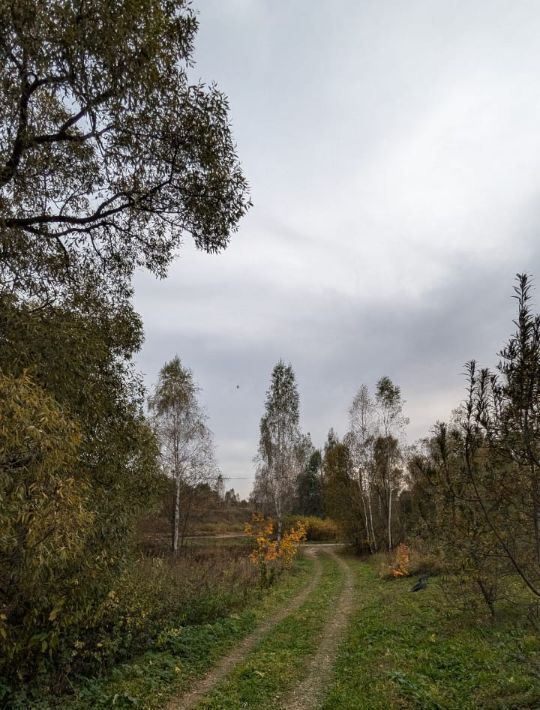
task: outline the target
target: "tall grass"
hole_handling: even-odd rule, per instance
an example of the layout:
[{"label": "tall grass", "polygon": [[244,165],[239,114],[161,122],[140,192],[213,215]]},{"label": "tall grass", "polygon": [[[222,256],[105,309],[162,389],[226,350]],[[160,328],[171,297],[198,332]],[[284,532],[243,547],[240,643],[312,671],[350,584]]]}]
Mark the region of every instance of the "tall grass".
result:
[{"label": "tall grass", "polygon": [[[169,557],[141,556],[132,560],[120,576],[110,581],[110,589],[90,624],[78,627],[72,637],[66,639],[61,659],[24,688],[0,678],[0,706],[9,706],[13,698],[27,697],[28,708],[32,698],[65,693],[76,678],[93,678],[104,674],[114,665],[159,646],[160,640],[170,629],[213,622],[243,607],[250,596],[258,593],[258,579],[256,567],[249,561],[249,547],[237,545],[187,547],[178,558]],[[20,702],[12,706],[23,707]]]}]

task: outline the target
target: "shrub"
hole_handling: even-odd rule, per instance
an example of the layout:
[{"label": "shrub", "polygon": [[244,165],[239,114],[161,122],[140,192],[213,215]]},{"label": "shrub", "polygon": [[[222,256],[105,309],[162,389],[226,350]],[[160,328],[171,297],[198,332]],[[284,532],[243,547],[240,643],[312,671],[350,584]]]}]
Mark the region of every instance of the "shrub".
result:
[{"label": "shrub", "polygon": [[284,568],[289,568],[298,551],[299,546],[306,538],[306,528],[302,522],[298,522],[292,527],[288,525],[280,541],[274,538],[275,526],[274,522],[271,518],[265,519],[261,514],[254,514],[250,523],[245,524],[245,533],[254,538],[254,547],[250,555],[251,562],[258,567],[261,585],[270,586],[278,573]]},{"label": "shrub", "polygon": [[329,518],[321,518],[314,516],[298,516],[292,515],[287,517],[285,528],[290,529],[300,523],[306,528],[306,540],[314,542],[336,542],[340,540],[341,536],[341,530],[338,524],[333,520]]},{"label": "shrub", "polygon": [[[132,559],[121,575],[109,578],[110,585],[100,604],[93,606],[93,614],[79,615],[77,624],[69,628],[63,636],[61,662],[62,678],[100,675],[117,662],[121,662],[147,650],[164,647],[163,639],[173,637],[178,629],[203,624],[221,623],[231,612],[244,608],[247,600],[258,589],[258,575],[248,556],[249,550],[244,546],[197,547],[176,558],[146,558]],[[49,694],[63,692],[70,683],[60,683],[50,666],[36,682],[25,684],[24,698],[41,698]],[[20,696],[21,686],[14,677],[0,680],[0,707],[4,701],[9,707],[12,699]],[[26,708],[30,703],[28,699],[17,706]]]},{"label": "shrub", "polygon": [[433,552],[426,552],[421,544],[417,547],[410,547],[404,543],[400,543],[393,553],[379,553],[380,564],[379,565],[381,577],[391,579],[427,574],[434,576],[443,572],[443,564],[441,558]]},{"label": "shrub", "polygon": [[87,570],[84,552],[87,537],[94,518],[88,507],[88,483],[77,469],[77,454],[80,438],[77,424],[69,419],[56,401],[25,374],[17,378],[0,376],[0,674],[24,676],[27,671],[41,668],[46,661],[61,652],[60,647],[69,627],[78,623],[87,603],[85,587],[81,582]]}]

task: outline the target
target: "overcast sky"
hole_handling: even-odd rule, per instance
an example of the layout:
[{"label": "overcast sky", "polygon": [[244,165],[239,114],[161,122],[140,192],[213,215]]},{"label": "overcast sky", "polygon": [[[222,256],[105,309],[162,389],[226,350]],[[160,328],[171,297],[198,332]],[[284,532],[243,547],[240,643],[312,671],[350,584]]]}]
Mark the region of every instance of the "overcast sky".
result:
[{"label": "overcast sky", "polygon": [[215,81],[230,99],[233,130],[255,205],[224,253],[213,257],[196,251],[188,240],[164,282],[143,274],[137,278],[135,305],[144,318],[146,342],[137,362],[150,386],[163,363],[176,354],[194,371],[216,440],[218,460],[229,485],[247,496],[253,476],[259,422],[272,367],[280,357],[293,364],[300,392],[302,428],[321,446],[331,425],[342,435],[346,431],[348,406],[362,382],[371,387],[385,373],[401,386],[410,420],[409,441],[425,435],[436,420],[446,418],[463,397],[463,363],[473,357],[490,367],[513,326],[513,275],[520,270],[540,275],[540,5],[539,0],[333,0],[195,0],[201,26],[196,41],[196,75],[207,82]]}]

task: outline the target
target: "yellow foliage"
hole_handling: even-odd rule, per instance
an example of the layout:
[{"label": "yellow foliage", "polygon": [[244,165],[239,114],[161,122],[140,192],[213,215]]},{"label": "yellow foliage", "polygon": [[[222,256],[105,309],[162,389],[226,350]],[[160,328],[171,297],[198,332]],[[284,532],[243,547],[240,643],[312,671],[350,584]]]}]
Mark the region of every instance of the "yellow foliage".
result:
[{"label": "yellow foliage", "polygon": [[273,538],[274,530],[274,523],[272,519],[265,519],[261,514],[255,514],[250,522],[245,525],[245,533],[254,538],[255,545],[249,559],[260,568],[262,577],[267,578],[269,563],[277,563],[289,568],[298,551],[299,545],[306,540],[306,526],[301,522],[297,523],[294,527],[285,533],[280,541]]}]

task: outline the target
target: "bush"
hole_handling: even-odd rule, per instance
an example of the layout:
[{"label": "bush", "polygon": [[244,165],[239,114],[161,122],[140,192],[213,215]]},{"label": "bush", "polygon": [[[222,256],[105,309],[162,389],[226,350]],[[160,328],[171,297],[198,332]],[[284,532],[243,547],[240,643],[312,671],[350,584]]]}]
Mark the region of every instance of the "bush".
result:
[{"label": "bush", "polygon": [[439,555],[433,552],[425,551],[422,545],[415,547],[410,547],[401,542],[392,553],[378,553],[380,574],[382,578],[393,579],[404,577],[412,577],[418,575],[426,575],[434,576],[440,574],[443,570],[443,563]]},{"label": "bush", "polygon": [[[110,577],[110,589],[92,615],[80,616],[78,624],[66,630],[62,640],[61,678],[99,675],[115,664],[126,660],[149,649],[162,647],[164,639],[180,628],[219,621],[231,613],[244,607],[249,596],[255,592],[258,584],[257,571],[248,558],[249,550],[244,546],[225,546],[188,549],[179,558],[134,558],[119,577]],[[38,698],[52,693],[63,692],[70,683],[61,683],[50,666],[35,683],[26,685],[27,693]],[[17,696],[18,681],[8,677],[0,681],[0,705]]]},{"label": "bush", "polygon": [[68,418],[57,402],[25,374],[17,378],[0,376],[0,675],[16,674],[22,679],[27,672],[38,670],[53,657],[61,653],[61,645],[69,627],[78,624],[86,606],[86,585],[81,582],[88,570],[85,560],[85,544],[94,518],[88,504],[88,482],[78,469],[77,454],[80,438],[77,424]]},{"label": "bush", "polygon": [[307,540],[313,542],[336,542],[340,540],[342,535],[340,528],[336,522],[329,518],[321,518],[314,516],[300,516],[292,515],[287,517],[285,527],[288,530],[300,523],[306,528]]},{"label": "bush", "polygon": [[248,559],[246,549],[235,546],[225,547],[189,549],[178,558],[142,558],[133,562],[118,580],[100,608],[94,627],[87,629],[87,642],[74,648],[77,663],[87,671],[99,671],[114,662],[125,659],[154,645],[157,638],[171,628],[195,624],[211,622],[242,606],[257,583],[256,573]]}]

